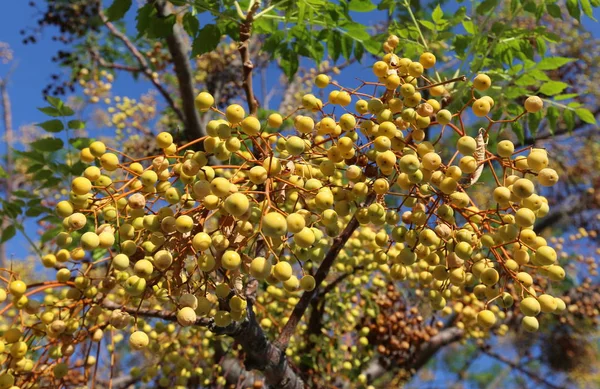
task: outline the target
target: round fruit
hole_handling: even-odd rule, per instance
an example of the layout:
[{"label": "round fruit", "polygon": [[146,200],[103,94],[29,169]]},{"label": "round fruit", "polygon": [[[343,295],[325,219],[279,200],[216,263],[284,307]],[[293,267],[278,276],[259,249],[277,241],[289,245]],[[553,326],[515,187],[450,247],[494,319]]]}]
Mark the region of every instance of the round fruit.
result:
[{"label": "round fruit", "polygon": [[482,327],[486,329],[491,328],[495,324],[497,320],[495,314],[491,311],[486,309],[481,311],[477,314],[477,323]]},{"label": "round fruit", "polygon": [[258,280],[262,280],[268,277],[271,273],[272,266],[270,261],[269,261],[263,257],[257,257],[252,260],[250,267],[250,274]]},{"label": "round fruit", "polygon": [[11,282],[10,281],[8,289],[10,293],[14,296],[19,297],[25,294],[27,287],[27,286],[23,281],[19,280],[16,280]]},{"label": "round fruit", "polygon": [[315,85],[319,88],[324,88],[328,86],[330,82],[330,79],[328,75],[324,74],[319,74],[315,79]]},{"label": "round fruit", "polygon": [[242,120],[241,125],[242,131],[246,134],[250,136],[254,136],[259,134],[261,129],[261,125],[259,120],[256,117],[252,116],[248,116]]},{"label": "round fruit", "polygon": [[478,99],[473,102],[472,108],[475,115],[475,116],[482,117],[486,116],[490,111],[491,110],[491,106],[489,102],[483,99]]},{"label": "round fruit", "polygon": [[287,234],[287,225],[286,218],[277,212],[270,212],[263,217],[262,222],[262,232],[266,235],[273,238],[281,236]]},{"label": "round fruit", "polygon": [[167,132],[161,132],[156,136],[156,140],[158,147],[164,149],[172,145],[173,143],[173,138],[171,134]]},{"label": "round fruit", "polygon": [[234,270],[238,268],[240,266],[241,262],[241,257],[236,251],[228,250],[223,253],[221,260],[222,266],[222,267],[228,270]]},{"label": "round fruit", "polygon": [[226,109],[225,115],[227,120],[231,123],[235,124],[239,123],[243,120],[245,116],[245,113],[244,108],[237,104],[231,104],[233,105],[229,105]]},{"label": "round fruit", "polygon": [[206,92],[200,92],[195,99],[195,105],[197,109],[201,112],[206,112],[213,106],[215,101],[213,96],[210,93]]},{"label": "round fruit", "polygon": [[179,324],[185,327],[188,326],[195,324],[197,317],[196,313],[193,308],[189,307],[184,307],[180,309],[179,309],[177,313],[177,320]]},{"label": "round fruit", "polygon": [[491,85],[491,81],[490,77],[485,74],[480,74],[475,77],[473,84],[474,88],[478,90],[479,91],[484,91],[488,89]]},{"label": "round fruit", "polygon": [[233,193],[227,197],[224,203],[224,207],[227,212],[234,216],[238,217],[244,214],[249,208],[249,201],[246,195],[239,193]]},{"label": "round fruit", "polygon": [[505,158],[509,158],[514,152],[514,143],[509,140],[503,140],[498,143],[497,148],[497,152],[499,156]]},{"label": "round fruit", "polygon": [[521,301],[520,305],[520,309],[522,313],[526,316],[536,316],[540,313],[541,309],[541,308],[540,304],[536,298],[532,297],[526,297]]},{"label": "round fruit", "polygon": [[536,332],[539,328],[539,322],[536,317],[528,316],[526,316],[522,318],[521,325],[525,331],[530,332]]},{"label": "round fruit", "polygon": [[537,96],[531,96],[526,99],[526,100],[524,104],[525,110],[530,113],[535,113],[539,111],[543,108],[543,103],[542,99]]},{"label": "round fruit", "polygon": [[289,280],[292,275],[292,271],[293,271],[292,267],[289,263],[284,261],[280,261],[274,266],[273,270],[273,274],[276,279],[283,282]]},{"label": "round fruit", "polygon": [[145,348],[148,346],[149,342],[149,338],[147,334],[145,332],[141,331],[136,331],[131,334],[129,339],[129,343],[132,348],[136,350],[140,350]]},{"label": "round fruit", "polygon": [[76,194],[79,195],[85,195],[89,193],[91,191],[92,187],[90,180],[84,177],[78,177],[74,179],[73,180],[71,186],[72,191]]}]

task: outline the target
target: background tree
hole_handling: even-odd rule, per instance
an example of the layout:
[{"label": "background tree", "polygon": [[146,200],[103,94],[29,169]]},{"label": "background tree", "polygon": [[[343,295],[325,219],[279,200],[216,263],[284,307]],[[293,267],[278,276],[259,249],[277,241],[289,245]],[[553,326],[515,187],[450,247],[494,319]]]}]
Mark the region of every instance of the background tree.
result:
[{"label": "background tree", "polygon": [[[412,380],[442,347],[461,340],[439,372],[447,383],[447,371],[459,370],[458,381],[487,382],[495,368],[489,358],[511,367],[501,384],[556,385],[589,377],[575,356],[595,354],[587,344],[596,328],[597,302],[593,245],[597,223],[597,173],[593,137],[596,95],[588,89],[595,77],[592,46],[584,34],[574,35],[582,11],[591,18],[593,2],[566,2],[567,16],[556,2],[481,2],[471,6],[357,1],[334,4],[325,1],[261,3],[150,1],[138,8],[129,0],[110,3],[47,1],[33,4],[43,12],[36,29],[24,31],[25,40],[34,44],[41,29],[57,27],[67,48],[55,57],[65,68],[43,92],[55,96],[83,90],[66,102],[51,96],[43,112],[53,117],[38,127],[53,134],[33,141],[17,151],[17,164],[6,164],[3,242],[21,232],[45,267],[57,269],[56,282],[30,278],[13,261],[5,276],[10,296],[6,304],[4,381],[16,376],[19,387],[75,387],[85,384],[121,387],[137,383],[190,387],[267,384],[276,387],[375,385],[383,388]],[[545,147],[562,179],[550,189],[539,188],[535,199],[493,202],[496,187],[514,185],[513,173],[533,179],[547,162],[544,151],[528,151]],[[549,239],[559,254],[561,267],[536,259],[543,233],[572,215],[582,228],[571,236],[583,250]],[[564,312],[559,316],[543,315],[539,338],[522,333],[522,312],[529,313],[525,328],[536,329],[526,296],[546,292],[562,300],[540,297],[546,313],[557,301]],[[139,98],[114,96],[111,85],[127,74],[148,81],[153,91]],[[510,215],[520,207],[538,212],[534,233],[516,230]],[[88,136],[91,131],[109,126],[116,130],[100,142]],[[527,162],[500,158],[513,154],[504,139],[511,139]],[[530,95],[540,95],[545,109],[531,103],[525,115],[524,102]],[[42,227],[38,242],[26,223],[33,219]],[[425,167],[416,174],[410,163],[414,153]],[[474,142],[482,125],[488,146]],[[379,21],[370,27],[361,24],[372,12]],[[484,373],[469,370],[486,358]],[[125,367],[142,355],[144,359],[129,372]],[[516,348],[516,359],[506,357],[504,348]],[[393,123],[394,132],[377,131],[386,123]],[[427,169],[438,154],[444,164]],[[345,70],[359,76],[357,80],[342,78]],[[267,273],[271,263],[281,284]],[[431,172],[445,174],[445,185]],[[394,69],[397,79],[381,69]],[[128,18],[135,16],[135,33]]]}]

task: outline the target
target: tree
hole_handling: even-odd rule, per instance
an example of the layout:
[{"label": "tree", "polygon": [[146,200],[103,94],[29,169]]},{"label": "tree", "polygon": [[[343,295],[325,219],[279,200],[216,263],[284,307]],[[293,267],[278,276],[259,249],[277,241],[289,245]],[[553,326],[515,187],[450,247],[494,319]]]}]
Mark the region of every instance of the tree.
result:
[{"label": "tree", "polygon": [[[562,187],[552,153],[534,145],[539,128],[560,133],[595,123],[594,114],[566,90],[571,71],[560,72],[575,59],[553,55],[548,48],[560,40],[542,24],[533,30],[519,26],[535,18],[591,16],[591,4],[567,2],[569,15],[561,15],[555,4],[481,2],[470,11],[443,12],[441,5],[412,8],[407,1],[329,3],[324,1],[272,3],[150,1],[134,11],[131,0],[115,0],[107,9],[99,2],[49,1],[39,25],[57,25],[70,49],[56,58],[72,72],[70,81],[44,89],[58,96],[81,83],[86,100],[46,96],[49,120],[37,125],[50,135],[31,142],[29,150],[14,150],[20,161],[13,171],[32,177],[36,191],[11,187],[1,213],[13,224],[2,232],[3,242],[19,231],[32,242],[25,220],[34,217],[45,230],[34,245],[39,262],[54,274],[45,281],[14,267],[3,269],[2,311],[8,315],[3,333],[0,388],[105,386],[214,387],[229,385],[282,387],[387,387],[409,381],[445,346],[460,340],[473,347],[464,349],[465,366],[483,354],[508,364],[539,384],[553,385],[535,372],[498,353],[490,345],[507,335],[553,328],[595,327],[598,299],[579,297],[597,293],[588,281],[564,286],[567,249],[542,237],[542,227],[550,226],[552,189]],[[138,100],[110,96],[111,85],[121,71],[147,80],[158,94]],[[393,13],[400,8],[399,23],[388,17],[372,30],[352,19],[354,12],[369,12],[377,8]],[[277,110],[268,110],[271,95],[264,83],[279,70],[286,80]],[[109,122],[116,128],[114,139],[89,139],[82,130]],[[338,81],[340,71],[361,70],[353,86]],[[128,36],[123,18],[135,11],[137,37]],[[86,122],[83,113],[102,102],[108,106]],[[303,70],[304,57],[318,62],[316,69]],[[200,28],[202,17],[215,18]]]}]

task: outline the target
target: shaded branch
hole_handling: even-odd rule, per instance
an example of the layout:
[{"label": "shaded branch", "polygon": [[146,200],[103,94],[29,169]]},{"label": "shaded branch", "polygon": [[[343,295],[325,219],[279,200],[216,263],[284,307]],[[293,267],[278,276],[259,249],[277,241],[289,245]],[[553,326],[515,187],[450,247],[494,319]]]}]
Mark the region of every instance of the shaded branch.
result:
[{"label": "shaded branch", "polygon": [[243,86],[246,96],[248,107],[249,107],[250,115],[255,115],[259,105],[254,94],[252,75],[254,66],[249,51],[249,45],[252,29],[252,24],[254,19],[254,15],[261,2],[255,1],[246,16],[244,22],[240,24],[239,35],[240,33],[240,41],[238,46],[238,50],[241,56],[243,69]]},{"label": "shaded branch", "polygon": [[[174,23],[172,34],[166,37],[167,46],[173,60],[175,71],[179,86],[179,91],[182,103],[186,137],[191,141],[202,137],[206,135],[204,130],[200,125],[200,117],[195,105],[194,79],[190,62],[188,58],[188,50],[183,38],[184,32],[180,24]],[[168,16],[171,12],[170,7],[165,1],[157,1],[156,6],[159,16],[164,17]]]},{"label": "shaded branch", "polygon": [[[314,296],[316,295],[320,285],[327,276],[334,261],[345,244],[359,225],[355,215],[353,217],[340,235],[334,239],[332,245],[314,276],[316,284],[315,288],[311,291],[304,292],[298,303],[296,305],[276,342],[281,348],[286,348],[292,335]],[[365,201],[364,207],[369,205],[375,200],[375,194],[371,193]]]},{"label": "shaded branch", "polygon": [[[169,92],[152,76],[153,72],[145,57],[129,39],[129,38],[115,27],[107,18],[100,9],[99,14],[101,19],[113,36],[123,42],[127,48],[136,59],[140,66],[141,73],[145,75],[157,89],[173,110],[178,118],[183,122],[186,123],[185,119],[180,109],[175,104]],[[193,103],[193,97],[192,99],[192,105]]]},{"label": "shaded branch", "polygon": [[482,353],[495,359],[505,364],[531,378],[537,382],[542,384],[550,388],[555,389],[559,389],[563,387],[556,385],[534,373],[529,370],[522,367],[518,362],[514,362],[507,358],[503,356],[491,351],[486,348],[482,348]]}]

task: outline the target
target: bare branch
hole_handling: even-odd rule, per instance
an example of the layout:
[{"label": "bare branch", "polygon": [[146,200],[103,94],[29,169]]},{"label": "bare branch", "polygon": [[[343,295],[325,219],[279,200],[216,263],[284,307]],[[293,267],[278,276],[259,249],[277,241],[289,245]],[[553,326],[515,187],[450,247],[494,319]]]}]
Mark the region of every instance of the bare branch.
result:
[{"label": "bare branch", "polygon": [[240,40],[238,50],[241,56],[243,68],[243,85],[249,109],[251,115],[255,115],[258,108],[258,102],[255,97],[253,87],[252,75],[254,66],[249,53],[249,45],[252,29],[252,25],[254,18],[254,14],[257,10],[261,2],[255,1],[246,16],[244,22],[240,24],[240,28],[239,32],[240,36]]},{"label": "bare branch", "polygon": [[522,367],[518,362],[514,362],[507,358],[494,352],[493,352],[486,348],[483,348],[481,352],[503,363],[533,379],[533,380],[546,386],[553,389],[559,389],[563,386],[558,386],[534,373],[529,370]]},{"label": "bare branch", "polygon": [[[345,244],[359,225],[359,223],[355,216],[354,216],[340,235],[333,240],[332,246],[329,250],[314,276],[316,284],[315,288],[311,291],[304,292],[298,303],[296,305],[286,324],[282,330],[279,337],[276,342],[281,348],[286,348],[292,335],[314,296],[315,296],[320,285],[327,276],[334,261]],[[374,192],[367,197],[364,205],[367,206],[371,204],[375,198]]]},{"label": "bare branch", "polygon": [[[173,61],[175,69],[175,73],[178,80],[180,94],[184,116],[185,130],[188,140],[194,140],[202,137],[206,135],[205,131],[200,125],[200,117],[195,106],[194,78],[192,74],[192,68],[188,56],[188,49],[183,39],[184,33],[182,28],[179,24],[175,23],[173,27],[173,33],[166,37],[167,45]],[[166,1],[157,1],[156,6],[158,13],[162,17],[167,17],[171,12],[171,7]]]},{"label": "bare branch", "polygon": [[[7,77],[0,79],[0,94],[5,135],[6,147],[6,165],[5,170],[9,177],[5,180],[6,184],[5,193],[5,200],[10,201],[12,195],[13,183],[13,179],[10,177],[13,170],[12,148],[13,140],[12,112],[10,99],[7,88]],[[6,247],[3,242],[0,246],[0,268],[6,268]],[[8,221],[4,217],[1,224],[3,229]]]},{"label": "bare branch", "polygon": [[[181,121],[187,124],[181,111],[175,104],[170,94],[153,76],[153,72],[144,56],[130,40],[127,36],[117,29],[107,18],[100,9],[99,14],[101,19],[113,36],[122,41],[138,62],[140,66],[141,73],[147,77],[157,89],[167,102]],[[192,105],[193,103],[193,96],[192,98]]]}]

